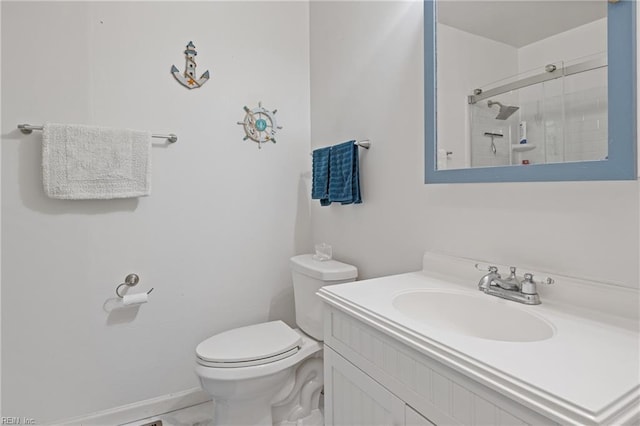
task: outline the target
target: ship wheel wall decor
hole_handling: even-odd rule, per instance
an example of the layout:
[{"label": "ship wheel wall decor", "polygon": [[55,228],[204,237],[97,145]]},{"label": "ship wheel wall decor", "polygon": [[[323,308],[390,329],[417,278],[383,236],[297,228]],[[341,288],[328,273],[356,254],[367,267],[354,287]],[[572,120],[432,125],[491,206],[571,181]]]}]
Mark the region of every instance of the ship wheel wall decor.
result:
[{"label": "ship wheel wall decor", "polygon": [[209,71],[205,71],[198,80],[196,76],[196,67],[195,56],[197,56],[197,51],[195,50],[195,46],[191,41],[187,44],[185,52],[186,64],[184,73],[181,74],[178,68],[174,65],[172,65],[171,72],[178,82],[189,89],[199,88],[210,78]]},{"label": "ship wheel wall decor", "polygon": [[236,123],[243,126],[246,135],[243,140],[249,139],[257,143],[259,148],[261,148],[261,144],[268,142],[276,143],[275,135],[278,129],[282,129],[282,126],[278,126],[275,116],[278,110],[269,111],[263,107],[260,101],[258,107],[251,109],[245,106],[243,108],[246,114],[244,120]]}]

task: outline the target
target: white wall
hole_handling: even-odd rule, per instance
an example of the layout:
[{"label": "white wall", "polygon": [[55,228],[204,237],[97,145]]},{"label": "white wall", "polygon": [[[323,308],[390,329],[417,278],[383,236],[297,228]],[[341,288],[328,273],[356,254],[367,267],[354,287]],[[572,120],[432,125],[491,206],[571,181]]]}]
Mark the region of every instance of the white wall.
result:
[{"label": "white wall", "polygon": [[422,251],[433,249],[453,254],[603,281],[638,288],[638,237],[639,195],[637,182],[587,182],[424,185],[423,77],[422,2],[390,2],[312,2],[311,7],[311,86],[312,144],[317,147],[355,137],[370,137],[372,142],[371,151],[361,153],[362,205],[322,207],[312,204],[313,239],[334,245],[334,257],[358,265],[362,278],[420,269]]},{"label": "white wall", "polygon": [[519,72],[525,72],[534,69],[540,70],[540,65],[560,61],[566,61],[573,60],[592,55],[599,52],[607,52],[607,19],[602,19],[577,27],[573,29],[522,47],[517,51]]},{"label": "white wall", "polygon": [[[2,2],[2,406],[4,415],[33,417],[40,423],[101,410],[199,386],[193,370],[195,346],[205,337],[232,327],[281,317],[292,323],[294,305],[287,258],[310,249],[308,195],[300,176],[309,168],[309,26],[307,2],[201,2],[187,3],[147,2]],[[110,201],[67,201],[47,199],[42,190],[40,163],[41,132],[25,137],[15,129],[18,123],[40,124],[47,121],[90,124],[150,130],[157,133],[175,132],[180,138],[175,145],[154,147],[151,197]],[[275,110],[283,128],[276,143],[259,149],[255,143],[242,140],[243,105],[255,106],[258,101]],[[102,307],[130,271],[142,276],[136,292],[156,287],[148,302],[134,315],[107,313]],[[179,85],[169,73],[172,64],[183,70],[185,44],[192,40],[198,48],[198,75],[208,69],[212,77],[201,89],[190,91]]]}]

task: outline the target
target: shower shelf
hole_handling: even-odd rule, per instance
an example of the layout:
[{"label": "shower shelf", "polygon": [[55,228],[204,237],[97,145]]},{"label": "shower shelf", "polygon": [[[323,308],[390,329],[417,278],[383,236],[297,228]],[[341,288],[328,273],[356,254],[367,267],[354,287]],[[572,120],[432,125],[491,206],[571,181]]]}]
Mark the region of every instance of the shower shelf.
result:
[{"label": "shower shelf", "polygon": [[512,144],[511,147],[514,152],[524,152],[532,150],[536,148],[537,147],[533,144]]}]

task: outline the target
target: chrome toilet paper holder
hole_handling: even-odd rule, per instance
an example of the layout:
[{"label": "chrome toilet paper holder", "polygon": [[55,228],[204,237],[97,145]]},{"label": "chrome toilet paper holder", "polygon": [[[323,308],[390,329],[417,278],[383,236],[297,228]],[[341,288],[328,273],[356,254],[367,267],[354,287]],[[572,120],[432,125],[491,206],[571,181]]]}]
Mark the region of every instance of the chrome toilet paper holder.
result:
[{"label": "chrome toilet paper holder", "polygon": [[[117,296],[122,299],[124,296],[120,294],[120,288],[125,285],[131,287],[137,285],[140,280],[139,276],[137,274],[131,273],[126,276],[124,282],[117,286],[115,291]],[[155,288],[151,288],[146,294],[150,294],[154,289]]]}]

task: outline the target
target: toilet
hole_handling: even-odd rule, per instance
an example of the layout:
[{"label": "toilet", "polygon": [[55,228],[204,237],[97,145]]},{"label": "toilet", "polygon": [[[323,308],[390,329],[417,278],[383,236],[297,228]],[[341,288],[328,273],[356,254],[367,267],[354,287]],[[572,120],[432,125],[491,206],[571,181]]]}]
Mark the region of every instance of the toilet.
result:
[{"label": "toilet", "polygon": [[313,255],[306,254],[290,258],[294,292],[297,329],[293,329],[281,321],[268,322],[232,329],[213,336],[201,342],[196,349],[196,371],[202,387],[214,399],[214,425],[258,425],[262,426],[281,425],[323,425],[323,418],[318,406],[323,385],[322,343],[323,337],[323,309],[321,300],[315,294],[321,287],[354,281],[357,275],[357,267],[333,260],[321,261],[315,260]]}]

